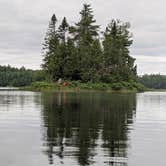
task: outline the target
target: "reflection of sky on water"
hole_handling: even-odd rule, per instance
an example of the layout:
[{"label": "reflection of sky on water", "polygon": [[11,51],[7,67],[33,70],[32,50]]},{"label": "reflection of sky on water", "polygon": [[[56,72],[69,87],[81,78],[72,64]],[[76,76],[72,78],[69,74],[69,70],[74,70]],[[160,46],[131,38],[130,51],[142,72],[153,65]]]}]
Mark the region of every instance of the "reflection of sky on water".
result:
[{"label": "reflection of sky on water", "polygon": [[133,166],[145,166],[149,165],[154,166],[161,166],[165,165],[164,156],[166,152],[165,140],[166,120],[166,93],[154,92],[149,92],[137,94],[113,94],[100,92],[86,93],[40,93],[20,91],[0,91],[0,160],[2,165],[9,166],[34,166],[38,165],[42,166],[55,165],[92,165]]}]

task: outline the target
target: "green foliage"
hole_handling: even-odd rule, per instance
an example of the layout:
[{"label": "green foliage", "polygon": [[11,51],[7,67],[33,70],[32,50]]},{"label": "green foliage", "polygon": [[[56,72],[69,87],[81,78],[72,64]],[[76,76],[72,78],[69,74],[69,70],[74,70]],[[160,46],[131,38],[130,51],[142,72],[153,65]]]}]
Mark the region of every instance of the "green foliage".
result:
[{"label": "green foliage", "polygon": [[115,90],[119,90],[123,89],[123,85],[120,83],[113,83],[112,85],[112,89]]},{"label": "green foliage", "polygon": [[166,89],[166,76],[164,75],[156,74],[153,74],[149,75],[145,75],[141,76],[138,78],[139,82],[145,86],[145,87],[155,89]]},{"label": "green foliage", "polygon": [[34,82],[30,85],[32,86],[27,87],[27,90],[29,87],[29,90],[41,91],[44,90],[54,90],[58,89],[58,85],[54,83],[42,82]]},{"label": "green foliage", "polygon": [[[96,83],[96,82],[115,83],[119,82],[132,80],[136,80],[137,70],[136,66],[134,64],[135,59],[129,55],[129,49],[132,43],[132,36],[129,30],[130,26],[129,23],[124,23],[118,20],[112,20],[110,24],[107,27],[103,37],[99,32],[99,25],[96,25],[96,20],[94,19],[93,10],[89,4],[84,4],[82,9],[80,13],[80,20],[71,27],[68,23],[66,17],[64,17],[58,29],[56,26],[57,20],[55,15],[52,16],[46,36],[43,50],[44,48],[43,68],[49,77],[54,81],[60,78],[74,81],[79,80],[85,83],[91,82]],[[116,85],[118,90],[121,85]]]},{"label": "green foliage", "polygon": [[0,66],[0,86],[4,87],[5,86],[11,86],[18,87],[30,85],[33,81],[41,81],[45,80],[45,75],[43,71],[39,70],[33,71],[35,70],[28,70],[23,67],[19,69],[18,68],[14,68],[9,66]]},{"label": "green foliage", "polygon": [[111,90],[111,86],[108,85],[110,84],[100,83],[95,83],[89,82],[87,83],[81,83],[80,85],[80,89],[91,90]]},{"label": "green foliage", "polygon": [[[0,86],[27,86],[34,82],[31,86],[34,89],[42,90],[43,89],[52,89],[63,88],[54,83],[47,83],[42,81],[56,82],[60,77],[63,80],[69,80],[68,88],[103,90],[121,90],[125,89],[132,90],[141,90],[145,88],[141,84],[137,83],[137,67],[134,65],[135,59],[130,56],[130,52],[129,50],[132,43],[132,36],[129,30],[130,26],[129,23],[124,23],[118,20],[112,20],[110,24],[107,26],[105,31],[102,36],[99,30],[99,25],[96,25],[96,21],[94,18],[93,11],[90,5],[84,4],[80,14],[80,20],[72,26],[68,24],[66,17],[64,17],[58,28],[57,25],[57,19],[55,13],[51,18],[43,46],[43,65],[42,63],[43,70],[39,70],[35,71],[31,70],[12,68],[10,66],[4,67],[0,67]],[[148,82],[143,76],[142,82]]]},{"label": "green foliage", "polygon": [[79,75],[80,80],[84,81],[85,82],[92,81],[96,81],[98,78],[98,73],[97,75],[98,69],[102,60],[101,57],[102,54],[100,42],[98,39],[98,32],[99,26],[94,24],[96,23],[96,21],[93,17],[93,12],[90,6],[91,5],[84,4],[83,7],[82,11],[80,13],[81,17],[79,22],[75,24],[76,25],[72,27],[72,31],[71,34],[73,37],[75,45],[75,49],[77,50],[77,54],[76,52],[78,58],[77,60],[78,66],[77,70],[79,71],[80,77]]},{"label": "green foliage", "polygon": [[36,70],[31,72],[33,73],[32,77],[32,81],[34,82],[35,81],[42,81],[46,80],[46,75],[44,71],[42,70]]},{"label": "green foliage", "polygon": [[44,69],[51,79],[56,79],[58,74],[59,76],[61,73],[60,55],[59,40],[58,32],[56,30],[56,26],[57,20],[55,14],[54,14],[51,19],[47,33],[46,32],[45,43],[43,45],[43,57],[44,55],[43,61],[44,63],[42,65],[43,69]]},{"label": "green foliage", "polygon": [[112,85],[112,89],[115,90],[123,90],[138,91],[145,91],[146,90],[145,86],[140,83],[136,82],[132,80],[131,80],[128,82],[123,81],[118,83],[113,83]]},{"label": "green foliage", "polygon": [[133,87],[139,91],[144,91],[148,89],[142,84],[137,82],[136,82],[134,82],[133,85]]},{"label": "green foliage", "polygon": [[42,91],[50,91],[48,90],[55,91],[60,90],[64,91],[68,90],[71,91],[88,90],[92,90],[112,91],[129,91],[133,92],[138,91],[144,91],[145,89],[145,88],[142,84],[131,81],[129,84],[129,82],[125,82],[113,83],[111,84],[99,82],[99,83],[88,82],[86,83],[78,81],[67,81],[67,83],[68,83],[66,87],[62,85],[64,84],[63,83],[60,85],[57,83],[40,82],[36,82],[32,83],[33,84],[25,89],[31,90]]},{"label": "green foliage", "polygon": [[107,27],[105,32],[104,33],[104,39],[103,43],[104,49],[104,57],[105,73],[106,73],[111,76],[117,81],[127,81],[131,79],[134,79],[136,75],[136,68],[134,65],[134,63],[135,59],[130,56],[129,53],[129,47],[131,46],[132,42],[132,36],[129,31],[130,26],[129,23],[122,23],[121,21],[117,20],[112,20],[112,21]]}]

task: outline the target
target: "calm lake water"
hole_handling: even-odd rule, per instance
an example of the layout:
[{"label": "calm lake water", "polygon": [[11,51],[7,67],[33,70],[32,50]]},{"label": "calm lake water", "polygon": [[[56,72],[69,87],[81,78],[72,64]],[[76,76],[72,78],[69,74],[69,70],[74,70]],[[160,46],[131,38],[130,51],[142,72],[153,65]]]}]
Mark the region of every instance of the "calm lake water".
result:
[{"label": "calm lake water", "polygon": [[102,166],[106,165],[117,166],[166,166],[166,161],[165,157],[166,151],[166,92],[150,92],[135,94],[113,94],[101,92],[81,93],[41,93],[20,91],[4,90],[0,92],[0,165],[5,166],[48,166],[52,165],[57,166],[61,165],[70,166],[79,166],[91,165]]}]

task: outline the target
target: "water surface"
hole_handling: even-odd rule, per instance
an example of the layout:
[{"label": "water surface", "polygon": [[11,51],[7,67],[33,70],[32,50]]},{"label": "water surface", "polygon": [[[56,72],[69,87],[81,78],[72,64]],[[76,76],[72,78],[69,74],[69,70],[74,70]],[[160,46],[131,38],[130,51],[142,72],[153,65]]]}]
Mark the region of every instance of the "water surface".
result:
[{"label": "water surface", "polygon": [[48,166],[53,165],[78,166],[91,165],[102,166],[106,165],[119,166],[161,166],[166,165],[165,157],[166,151],[166,109],[166,92],[150,92],[135,94],[115,94],[100,92],[64,93],[42,93],[8,90],[2,90],[0,94],[0,164],[6,166]]}]

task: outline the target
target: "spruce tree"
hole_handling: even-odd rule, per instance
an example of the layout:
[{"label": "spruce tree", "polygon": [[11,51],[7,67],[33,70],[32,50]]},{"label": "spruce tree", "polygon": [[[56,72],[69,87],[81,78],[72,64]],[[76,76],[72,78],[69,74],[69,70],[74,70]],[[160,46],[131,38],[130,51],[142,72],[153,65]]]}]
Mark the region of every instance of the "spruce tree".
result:
[{"label": "spruce tree", "polygon": [[67,54],[65,67],[64,68],[64,74],[65,78],[69,79],[70,80],[79,80],[81,79],[80,76],[79,68],[80,68],[78,61],[79,63],[79,60],[77,52],[77,48],[75,47],[74,40],[70,38],[68,38],[67,40],[66,47],[67,45],[67,50],[66,54]]},{"label": "spruce tree", "polygon": [[135,72],[136,68],[134,65],[134,63],[135,59],[130,56],[129,53],[129,49],[133,41],[132,40],[132,36],[129,31],[130,25],[127,23],[122,23],[121,21],[117,20],[112,20],[112,21],[108,26],[104,34],[104,39],[103,43],[104,49],[104,57],[105,71],[107,74],[107,78],[109,74],[110,80],[117,81],[121,81],[125,80],[134,79],[136,71]]},{"label": "spruce tree", "polygon": [[[94,18],[92,9],[89,4],[84,4],[83,7],[82,11],[80,12],[81,18],[79,22],[77,23],[76,23],[75,27],[72,28],[72,30],[75,42],[77,47],[78,59],[79,59],[78,64],[79,68],[78,71],[80,74],[80,78],[84,81],[90,81],[92,80],[91,75],[92,75],[91,71],[96,70],[92,68],[94,67],[91,62],[93,61],[92,51],[91,51],[93,46],[93,42],[97,39],[98,35],[98,31],[99,27],[98,25],[95,25],[96,21]],[[98,49],[100,49],[99,47]]]},{"label": "spruce tree", "polygon": [[51,16],[51,21],[50,21],[48,30],[46,34],[45,41],[43,45],[44,46],[43,49],[44,52],[43,57],[43,64],[42,66],[43,68],[46,72],[50,78],[51,79],[57,79],[59,64],[58,65],[59,57],[59,41],[58,34],[56,30],[56,26],[57,20],[55,14],[53,14],[52,18]]},{"label": "spruce tree", "polygon": [[65,76],[64,70],[68,70],[66,69],[67,65],[68,62],[67,62],[70,55],[68,54],[67,39],[68,41],[67,33],[68,35],[69,26],[65,17],[64,17],[58,29],[58,34],[60,43],[59,46],[59,52],[60,50],[59,55],[59,77],[63,78],[67,78],[67,76]]},{"label": "spruce tree", "polygon": [[66,17],[64,17],[60,26],[59,27],[58,32],[60,40],[61,38],[61,43],[65,44],[66,43],[67,35],[69,28],[69,24],[67,22]]},{"label": "spruce tree", "polygon": [[89,69],[89,77],[91,82],[99,82],[101,78],[103,65],[103,54],[100,41],[101,40],[97,39],[93,41],[90,52],[91,57],[89,63],[91,67]]},{"label": "spruce tree", "polygon": [[128,23],[124,23],[118,20],[112,20],[110,24],[107,27],[104,33],[104,37],[103,42],[99,36],[99,27],[96,23],[91,6],[88,4],[84,4],[82,9],[80,13],[80,20],[74,26],[70,27],[65,17],[63,19],[58,29],[56,27],[57,20],[55,14],[52,16],[47,33],[46,34],[44,46],[43,48],[44,52],[43,64],[42,66],[51,80],[56,80],[60,78],[72,80],[80,80],[84,82],[89,82],[87,81],[95,82],[102,81],[107,82],[128,81],[131,79],[135,79],[137,74],[137,68],[138,67],[134,66],[135,59],[130,56],[130,52],[129,50],[132,43],[132,36],[129,30],[130,26]]}]

